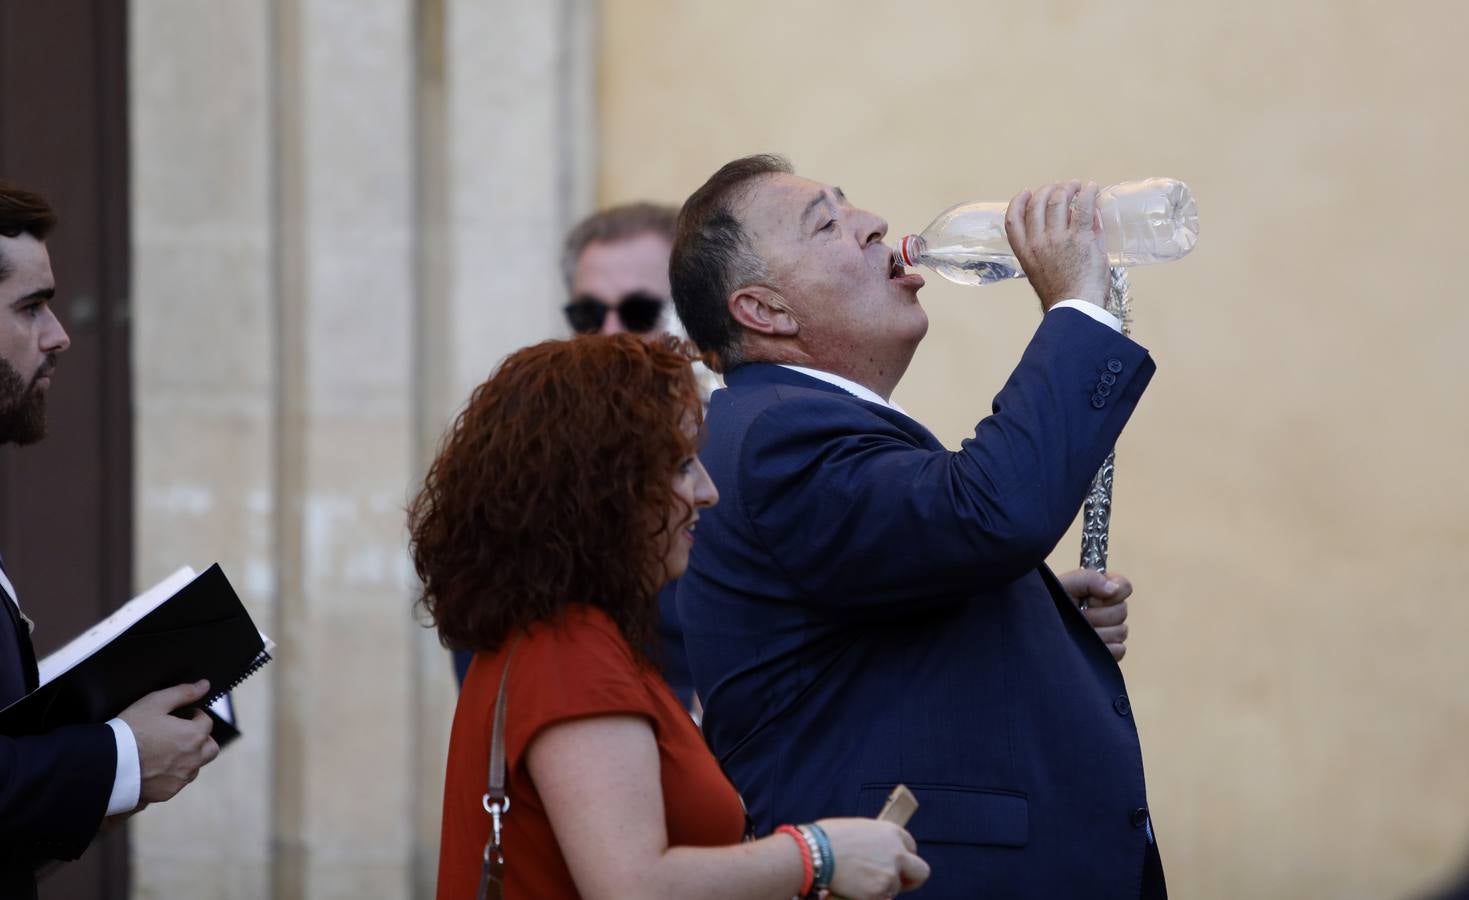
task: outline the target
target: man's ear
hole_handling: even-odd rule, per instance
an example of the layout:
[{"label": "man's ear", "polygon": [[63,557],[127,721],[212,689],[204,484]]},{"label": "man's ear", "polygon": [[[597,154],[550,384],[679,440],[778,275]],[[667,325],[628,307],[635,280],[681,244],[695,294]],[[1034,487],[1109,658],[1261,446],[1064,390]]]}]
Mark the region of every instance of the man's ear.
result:
[{"label": "man's ear", "polygon": [[762,285],[751,285],[737,290],[729,296],[729,309],[732,316],[743,327],[755,333],[770,336],[793,336],[799,333],[800,325],[794,314],[777,291]]}]

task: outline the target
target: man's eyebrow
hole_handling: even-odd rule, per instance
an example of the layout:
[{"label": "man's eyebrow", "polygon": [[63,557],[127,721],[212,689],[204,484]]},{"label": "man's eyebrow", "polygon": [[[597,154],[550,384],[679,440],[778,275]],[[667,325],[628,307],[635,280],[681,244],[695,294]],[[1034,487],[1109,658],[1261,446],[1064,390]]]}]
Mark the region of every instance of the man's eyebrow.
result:
[{"label": "man's eyebrow", "polygon": [[18,307],[30,301],[39,299],[48,301],[54,298],[55,294],[55,288],[53,287],[36,290],[17,299],[12,305]]},{"label": "man's eyebrow", "polygon": [[822,204],[826,199],[824,192],[820,192],[808,202],[801,213],[800,221],[805,222],[814,210]]},{"label": "man's eyebrow", "polygon": [[[824,189],[816,195],[805,207],[802,212],[800,217],[800,221],[805,222],[812,212],[823,203],[829,203],[830,199]],[[833,192],[840,201],[845,202],[845,196],[840,187],[834,187]]]}]

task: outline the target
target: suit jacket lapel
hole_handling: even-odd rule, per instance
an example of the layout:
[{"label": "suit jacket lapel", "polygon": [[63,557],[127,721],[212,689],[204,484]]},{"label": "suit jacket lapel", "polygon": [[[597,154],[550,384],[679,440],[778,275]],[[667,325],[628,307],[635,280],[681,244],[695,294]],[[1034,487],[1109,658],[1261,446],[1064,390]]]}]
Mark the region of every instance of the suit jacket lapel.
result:
[{"label": "suit jacket lapel", "polygon": [[[0,664],[9,670],[6,682],[19,682],[14,686],[22,688],[21,694],[36,690],[39,681],[37,664],[30,632],[29,620],[23,616],[18,606],[18,596],[4,569],[3,559],[0,559],[0,589],[5,595],[0,601],[14,637],[13,652],[7,652],[0,637],[0,653],[5,657]],[[0,697],[0,705],[17,699],[18,695],[14,697]],[[0,693],[5,690],[0,685]]]}]

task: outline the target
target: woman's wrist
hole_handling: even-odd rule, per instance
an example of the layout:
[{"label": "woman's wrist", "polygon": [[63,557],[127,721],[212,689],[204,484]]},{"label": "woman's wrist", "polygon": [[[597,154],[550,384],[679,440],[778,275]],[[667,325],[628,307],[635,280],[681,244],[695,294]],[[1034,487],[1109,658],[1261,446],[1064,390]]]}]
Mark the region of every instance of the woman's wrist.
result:
[{"label": "woman's wrist", "polygon": [[835,860],[830,840],[823,828],[814,822],[799,826],[798,830],[805,839],[812,855],[813,869],[812,890],[815,895],[829,888],[834,876],[835,868]]},{"label": "woman's wrist", "polygon": [[795,826],[787,824],[778,827],[775,833],[789,836],[795,843],[801,859],[802,875],[801,884],[797,892],[797,897],[806,897],[812,893],[815,881],[815,871],[816,859],[805,835]]},{"label": "woman's wrist", "polygon": [[835,872],[835,860],[830,840],[823,828],[814,822],[798,826],[782,825],[776,829],[776,833],[786,835],[794,840],[800,856],[802,868],[802,882],[797,894],[798,898],[817,897],[829,888]]}]

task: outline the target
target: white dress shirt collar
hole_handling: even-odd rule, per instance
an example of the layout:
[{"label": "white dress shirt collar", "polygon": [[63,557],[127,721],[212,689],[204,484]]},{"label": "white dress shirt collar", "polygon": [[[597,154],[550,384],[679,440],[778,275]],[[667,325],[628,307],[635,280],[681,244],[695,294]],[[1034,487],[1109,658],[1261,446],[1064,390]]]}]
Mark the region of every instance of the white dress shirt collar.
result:
[{"label": "white dress shirt collar", "polygon": [[3,569],[0,569],[0,588],[6,595],[8,602],[14,603],[18,606],[18,595],[13,585],[7,577]]},{"label": "white dress shirt collar", "polygon": [[815,369],[788,364],[778,364],[782,367],[835,386],[860,399],[886,407],[903,414],[908,415],[902,407],[881,397],[867,387],[838,375]]}]

